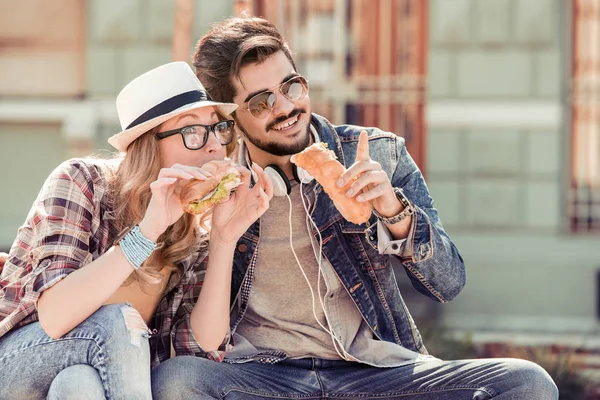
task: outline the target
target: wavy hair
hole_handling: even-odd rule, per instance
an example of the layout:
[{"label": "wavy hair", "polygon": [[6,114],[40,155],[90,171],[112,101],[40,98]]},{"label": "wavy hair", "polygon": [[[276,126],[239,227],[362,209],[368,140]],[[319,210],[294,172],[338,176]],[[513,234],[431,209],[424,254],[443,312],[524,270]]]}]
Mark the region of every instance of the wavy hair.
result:
[{"label": "wavy hair", "polygon": [[[115,217],[116,233],[121,231],[140,222],[144,216],[152,195],[150,185],[157,178],[161,168],[160,161],[160,151],[158,140],[155,135],[162,128],[159,126],[143,134],[129,145],[126,152],[112,176],[111,183],[111,192],[115,206],[114,213]],[[208,235],[200,235],[198,229],[200,220],[204,227],[211,214],[198,217],[184,212],[182,217],[167,229],[158,239],[159,246],[153,253],[142,265],[125,283],[128,284],[135,280],[147,283],[159,283],[162,277],[160,271],[166,268],[172,272],[179,272],[176,263],[185,258],[193,251],[207,244]],[[237,139],[227,146],[227,155],[232,157],[237,150]],[[219,113],[220,120],[225,118]]]}]

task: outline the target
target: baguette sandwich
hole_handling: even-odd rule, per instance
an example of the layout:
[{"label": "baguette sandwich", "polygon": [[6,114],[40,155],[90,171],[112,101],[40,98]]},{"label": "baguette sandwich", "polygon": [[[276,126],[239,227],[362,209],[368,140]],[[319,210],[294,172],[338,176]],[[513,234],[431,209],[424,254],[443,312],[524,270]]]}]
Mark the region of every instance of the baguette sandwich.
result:
[{"label": "baguette sandwich", "polygon": [[371,215],[371,206],[370,202],[360,202],[353,198],[348,198],[345,194],[349,189],[353,181],[348,182],[344,187],[340,188],[336,187],[336,182],[346,169],[337,159],[333,151],[329,150],[326,144],[322,143],[315,143],[299,153],[295,154],[291,157],[291,162],[295,164],[306,171],[315,178],[329,196],[338,210],[345,219],[356,224],[361,224],[367,222]]}]

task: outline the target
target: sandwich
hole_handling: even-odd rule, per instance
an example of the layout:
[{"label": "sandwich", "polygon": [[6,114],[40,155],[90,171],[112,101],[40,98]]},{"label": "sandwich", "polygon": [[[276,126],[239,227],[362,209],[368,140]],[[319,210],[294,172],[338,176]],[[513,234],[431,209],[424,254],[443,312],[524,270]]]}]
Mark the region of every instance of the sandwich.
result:
[{"label": "sandwich", "polygon": [[362,224],[368,221],[371,215],[371,206],[370,202],[360,202],[353,198],[348,198],[345,194],[353,183],[353,181],[348,182],[344,187],[338,188],[335,183],[347,169],[338,161],[334,152],[328,149],[326,143],[315,143],[299,153],[295,154],[291,157],[291,162],[305,170],[316,179],[323,189],[329,196],[337,209],[346,220],[356,224]]},{"label": "sandwich", "polygon": [[196,215],[205,213],[215,205],[227,200],[234,189],[241,184],[240,174],[235,165],[230,159],[211,161],[203,165],[202,168],[213,175],[205,180],[191,179],[182,189],[180,193],[180,200],[184,211]]}]

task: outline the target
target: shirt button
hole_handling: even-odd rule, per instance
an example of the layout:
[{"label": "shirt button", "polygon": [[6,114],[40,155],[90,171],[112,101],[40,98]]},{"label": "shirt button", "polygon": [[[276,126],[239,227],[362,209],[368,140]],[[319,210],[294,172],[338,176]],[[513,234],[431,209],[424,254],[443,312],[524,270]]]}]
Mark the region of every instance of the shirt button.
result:
[{"label": "shirt button", "polygon": [[394,251],[398,250],[399,246],[396,244],[392,244],[392,246],[391,246]]},{"label": "shirt button", "polygon": [[247,245],[243,243],[239,245],[238,248],[239,251],[242,252],[242,253],[247,251]]},{"label": "shirt button", "polygon": [[156,335],[158,332],[158,330],[156,329],[152,329],[151,333],[154,335]]}]

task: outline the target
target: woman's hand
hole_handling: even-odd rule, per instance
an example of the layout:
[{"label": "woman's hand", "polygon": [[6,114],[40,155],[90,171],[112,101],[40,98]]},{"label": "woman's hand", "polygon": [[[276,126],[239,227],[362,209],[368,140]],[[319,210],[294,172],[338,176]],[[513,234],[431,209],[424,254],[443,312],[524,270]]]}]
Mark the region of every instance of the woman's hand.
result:
[{"label": "woman's hand", "polygon": [[157,180],[150,184],[152,196],[143,219],[139,224],[142,234],[149,239],[156,242],[158,238],[167,228],[178,220],[183,214],[183,209],[180,202],[179,194],[184,182],[191,179],[205,180],[213,175],[206,171],[200,168],[176,164],[169,168],[162,168],[159,173]]},{"label": "woman's hand", "polygon": [[249,188],[251,174],[249,170],[242,167],[237,167],[241,174],[242,183],[230,197],[228,200],[215,206],[212,217],[211,228],[210,241],[217,241],[223,244],[235,244],[237,241],[246,231],[269,207],[269,202],[273,196],[273,189],[271,181],[257,164],[253,164],[252,168],[258,178],[256,183],[253,188]]}]

